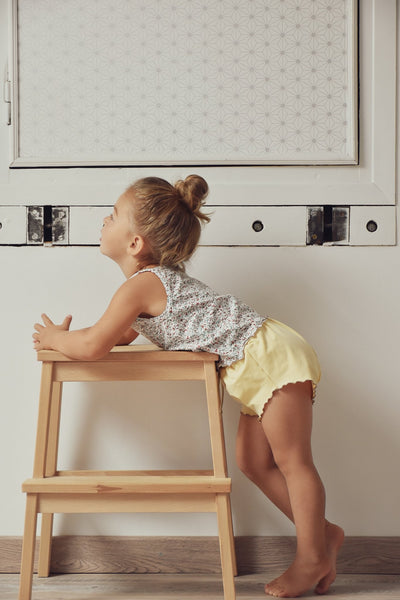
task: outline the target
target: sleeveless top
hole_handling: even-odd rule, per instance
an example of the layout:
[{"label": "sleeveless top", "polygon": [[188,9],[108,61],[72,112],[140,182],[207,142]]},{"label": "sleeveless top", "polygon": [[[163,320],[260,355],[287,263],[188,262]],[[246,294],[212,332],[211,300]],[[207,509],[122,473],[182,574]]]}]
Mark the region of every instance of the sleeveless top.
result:
[{"label": "sleeveless top", "polygon": [[197,351],[206,351],[220,355],[218,366],[225,367],[244,357],[244,345],[266,319],[238,299],[230,295],[219,295],[205,284],[181,271],[165,267],[144,268],[132,276],[136,276],[144,272],[152,272],[159,278],[165,289],[167,297],[166,308],[161,315],[148,318],[139,317],[132,323],[132,328],[158,346],[166,350]]}]

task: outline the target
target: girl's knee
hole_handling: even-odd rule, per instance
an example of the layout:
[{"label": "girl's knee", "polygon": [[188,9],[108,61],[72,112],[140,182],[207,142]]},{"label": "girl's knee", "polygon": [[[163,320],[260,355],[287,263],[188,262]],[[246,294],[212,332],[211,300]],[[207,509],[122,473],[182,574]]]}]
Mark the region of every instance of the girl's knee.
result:
[{"label": "girl's knee", "polygon": [[284,476],[286,478],[293,474],[298,474],[311,469],[315,469],[311,453],[307,453],[305,454],[299,451],[294,451],[292,452],[287,452],[277,453],[275,457],[276,465]]},{"label": "girl's knee", "polygon": [[251,478],[249,474],[253,472],[254,468],[253,462],[251,456],[250,456],[240,448],[236,448],[236,462],[241,472],[244,473],[247,477]]},{"label": "girl's knee", "polygon": [[236,450],[236,461],[239,468],[251,481],[258,481],[261,477],[265,477],[266,473],[272,469],[276,468],[276,465],[274,461],[269,459],[265,454],[260,456],[253,452],[248,448],[244,447],[241,445],[237,445]]},{"label": "girl's knee", "polygon": [[253,481],[260,479],[260,476],[265,476],[265,472],[272,468],[276,467],[271,450],[270,446],[261,425],[256,417],[242,414],[240,419],[238,433],[236,440],[236,461],[239,468],[247,477]]}]

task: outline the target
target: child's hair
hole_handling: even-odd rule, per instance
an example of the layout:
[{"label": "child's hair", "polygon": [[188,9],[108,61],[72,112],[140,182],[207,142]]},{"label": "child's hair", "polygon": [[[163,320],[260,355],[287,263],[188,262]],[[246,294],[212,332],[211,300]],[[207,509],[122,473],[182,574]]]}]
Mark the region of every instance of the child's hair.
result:
[{"label": "child's hair", "polygon": [[209,222],[209,216],[201,211],[208,193],[208,184],[203,178],[197,175],[190,175],[183,180],[179,180],[173,185],[161,178],[155,177],[148,177],[138,180],[125,191],[134,196],[133,209],[133,219],[138,231],[146,241],[150,249],[149,255],[144,257],[146,261],[155,262],[160,265],[176,268],[184,269],[184,262],[188,260],[195,250],[200,238],[202,222]]}]

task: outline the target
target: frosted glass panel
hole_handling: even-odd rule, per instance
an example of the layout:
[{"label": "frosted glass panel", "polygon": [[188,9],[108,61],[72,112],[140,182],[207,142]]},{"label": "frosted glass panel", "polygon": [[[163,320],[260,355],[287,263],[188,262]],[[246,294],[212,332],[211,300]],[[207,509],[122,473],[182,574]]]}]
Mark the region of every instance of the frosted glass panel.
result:
[{"label": "frosted glass panel", "polygon": [[355,0],[18,0],[18,91],[19,95],[18,158],[42,164],[83,164],[87,162],[102,164],[263,164],[356,163],[357,159]]}]

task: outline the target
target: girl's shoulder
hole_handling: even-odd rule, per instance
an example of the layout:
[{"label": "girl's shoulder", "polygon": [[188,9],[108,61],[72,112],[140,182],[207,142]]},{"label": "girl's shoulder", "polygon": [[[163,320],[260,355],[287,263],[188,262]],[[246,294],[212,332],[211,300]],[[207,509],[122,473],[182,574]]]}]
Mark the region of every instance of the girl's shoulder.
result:
[{"label": "girl's shoulder", "polygon": [[167,289],[179,282],[186,281],[191,279],[183,270],[177,269],[170,267],[157,265],[153,267],[147,267],[135,273],[132,277],[142,276],[152,274],[149,276],[157,277],[164,285]]},{"label": "girl's shoulder", "polygon": [[139,303],[142,309],[141,312],[151,315],[161,314],[165,308],[167,299],[165,287],[159,277],[151,270],[143,270],[136,273],[120,286],[120,291],[128,296],[130,296],[135,303]]}]

